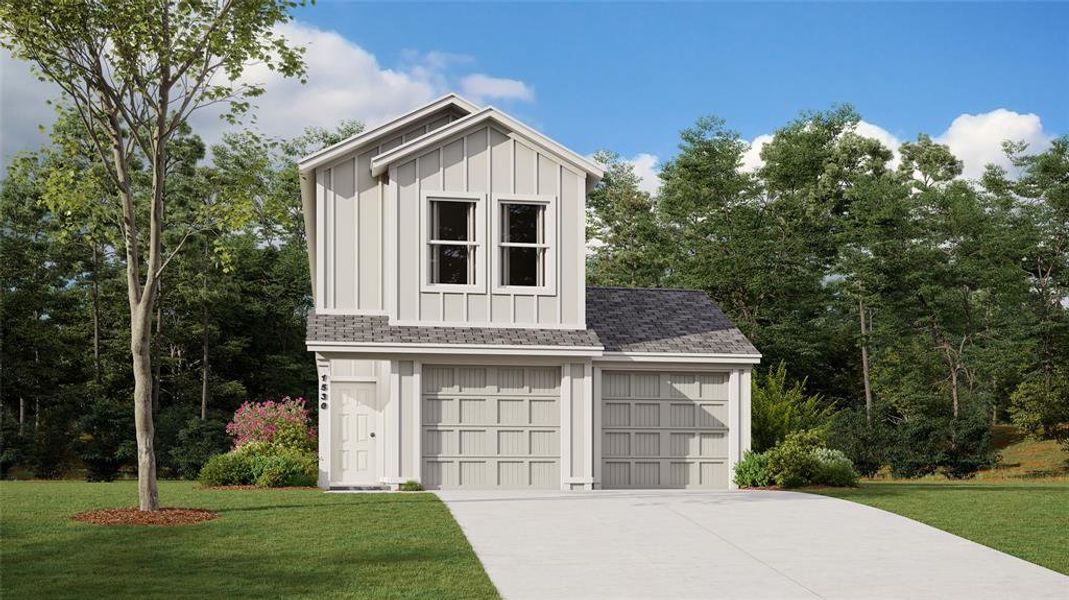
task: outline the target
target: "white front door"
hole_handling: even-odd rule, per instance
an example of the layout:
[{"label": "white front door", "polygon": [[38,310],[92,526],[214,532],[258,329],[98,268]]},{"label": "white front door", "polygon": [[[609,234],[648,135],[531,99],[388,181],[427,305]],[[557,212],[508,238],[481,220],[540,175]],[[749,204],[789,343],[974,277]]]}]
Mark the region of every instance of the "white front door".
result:
[{"label": "white front door", "polygon": [[331,480],[333,485],[379,485],[376,455],[377,449],[376,424],[378,420],[379,409],[375,383],[361,382],[357,383],[336,383],[332,385],[334,415],[332,436],[334,451]]}]

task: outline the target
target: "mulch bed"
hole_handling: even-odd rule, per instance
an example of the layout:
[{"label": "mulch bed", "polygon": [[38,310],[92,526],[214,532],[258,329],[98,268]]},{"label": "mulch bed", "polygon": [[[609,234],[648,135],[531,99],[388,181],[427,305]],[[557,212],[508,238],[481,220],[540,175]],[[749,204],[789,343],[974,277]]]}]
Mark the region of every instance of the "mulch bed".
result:
[{"label": "mulch bed", "polygon": [[162,508],[156,511],[141,511],[137,508],[119,508],[90,511],[77,514],[71,517],[75,520],[92,524],[108,526],[128,525],[151,526],[175,526],[191,524],[215,519],[219,517],[218,513],[204,509],[180,508]]}]

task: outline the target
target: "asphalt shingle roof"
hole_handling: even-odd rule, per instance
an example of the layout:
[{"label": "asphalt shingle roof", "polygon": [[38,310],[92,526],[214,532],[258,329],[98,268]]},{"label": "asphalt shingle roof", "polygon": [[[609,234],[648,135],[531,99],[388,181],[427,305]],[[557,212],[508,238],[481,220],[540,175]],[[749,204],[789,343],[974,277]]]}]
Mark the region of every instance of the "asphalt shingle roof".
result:
[{"label": "asphalt shingle roof", "polygon": [[689,290],[645,288],[614,288],[588,287],[586,291],[587,325],[596,332],[606,351],[684,353],[757,354],[757,350],[703,290]]},{"label": "asphalt shingle roof", "polygon": [[573,346],[599,348],[600,344],[595,332],[588,330],[482,327],[427,326],[389,325],[387,316],[326,314],[309,314],[307,337],[309,341],[403,344],[509,345],[542,346]]},{"label": "asphalt shingle roof", "polygon": [[386,316],[330,314],[309,314],[306,338],[310,341],[397,344],[561,346],[600,348],[610,352],[757,354],[757,350],[702,291],[693,290],[587,287],[587,330],[390,325]]}]

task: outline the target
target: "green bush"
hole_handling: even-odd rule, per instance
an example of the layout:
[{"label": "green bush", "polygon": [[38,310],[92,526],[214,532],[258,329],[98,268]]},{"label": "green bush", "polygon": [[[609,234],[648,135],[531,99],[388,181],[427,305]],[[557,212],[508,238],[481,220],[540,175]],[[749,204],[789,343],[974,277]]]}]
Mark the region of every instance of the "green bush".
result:
[{"label": "green bush", "polygon": [[205,464],[200,472],[199,479],[200,485],[211,486],[236,485],[245,485],[254,483],[255,479],[253,475],[252,458],[248,455],[236,452],[229,452],[211,457]]},{"label": "green bush", "polygon": [[316,485],[318,474],[318,459],[316,455],[309,452],[290,449],[284,449],[271,454],[258,456],[252,459],[252,469],[256,485],[260,487],[279,487],[312,486]]},{"label": "green bush", "polygon": [[225,421],[214,419],[202,420],[198,418],[190,418],[177,433],[177,442],[171,449],[169,453],[177,475],[186,479],[196,479],[202,468],[210,458],[228,449],[229,439],[225,431]]},{"label": "green bush", "polygon": [[826,429],[834,413],[833,405],[826,403],[820,395],[807,395],[804,390],[805,379],[788,384],[786,366],[782,362],[774,369],[770,368],[764,375],[754,374],[751,405],[752,413],[752,443],[754,451],[761,452],[769,450],[792,433],[801,431]]},{"label": "green bush", "polygon": [[309,435],[308,427],[303,423],[288,421],[282,421],[278,425],[271,443],[279,447],[311,452],[317,450],[317,439]]},{"label": "green bush", "polygon": [[774,482],[769,472],[768,463],[768,453],[763,453],[747,451],[742,458],[736,465],[734,471],[734,482],[741,487],[767,487]]},{"label": "green bush", "polygon": [[409,480],[404,482],[399,485],[399,491],[406,492],[414,492],[423,491],[424,489],[421,483],[413,480]]},{"label": "green bush", "polygon": [[768,452],[768,463],[769,475],[774,479],[775,483],[785,488],[801,487],[813,482],[820,467],[820,463],[815,453],[816,449],[822,446],[823,439],[819,432],[813,431],[805,431],[788,434],[785,440]]},{"label": "green bush", "polygon": [[860,476],[851,461],[842,451],[826,448],[817,448],[813,453],[819,464],[812,483],[837,487],[853,487],[857,486]]},{"label": "green bush", "polygon": [[898,425],[895,436],[895,443],[890,453],[890,462],[892,473],[895,477],[912,478],[940,472],[951,478],[963,478],[973,476],[978,470],[994,465],[998,457],[992,443],[990,426],[985,411],[978,410],[973,413],[963,415],[956,419],[945,417],[922,417],[910,419]]},{"label": "green bush", "polygon": [[884,411],[875,411],[871,425],[867,419],[864,409],[848,409],[839,412],[835,417],[829,431],[828,442],[829,446],[842,450],[852,463],[861,476],[873,477],[888,460],[888,453],[894,441],[894,432],[888,424]]}]

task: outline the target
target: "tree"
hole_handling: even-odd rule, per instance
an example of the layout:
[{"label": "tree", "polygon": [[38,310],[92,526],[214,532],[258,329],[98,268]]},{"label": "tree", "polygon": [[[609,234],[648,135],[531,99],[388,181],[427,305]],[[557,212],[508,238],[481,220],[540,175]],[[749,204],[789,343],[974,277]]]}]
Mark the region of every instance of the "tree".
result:
[{"label": "tree", "polygon": [[[134,378],[134,402],[140,510],[159,509],[152,409],[152,325],[161,276],[190,234],[214,225],[228,226],[227,220],[242,218],[240,207],[217,214],[199,214],[187,223],[179,242],[164,256],[164,229],[175,226],[166,220],[169,155],[174,138],[193,112],[213,104],[226,104],[232,120],[250,108],[250,100],[264,91],[258,86],[241,80],[246,67],[255,62],[288,76],[304,76],[300,50],[290,46],[274,27],[291,19],[289,11],[300,3],[288,0],[194,2],[135,0],[118,3],[0,0],[0,41],[17,57],[31,62],[42,77],[58,85],[79,118],[115,192],[120,206],[130,323],[130,352]],[[134,171],[138,160],[146,161],[147,193],[139,193]]]},{"label": "tree", "polygon": [[595,154],[595,160],[605,166],[605,175],[589,196],[588,209],[587,237],[596,243],[588,265],[590,282],[603,285],[619,285],[635,287],[652,287],[660,285],[665,276],[666,267],[663,232],[656,220],[654,203],[649,193],[639,189],[639,178],[631,164],[621,160],[618,154],[606,151]]}]

